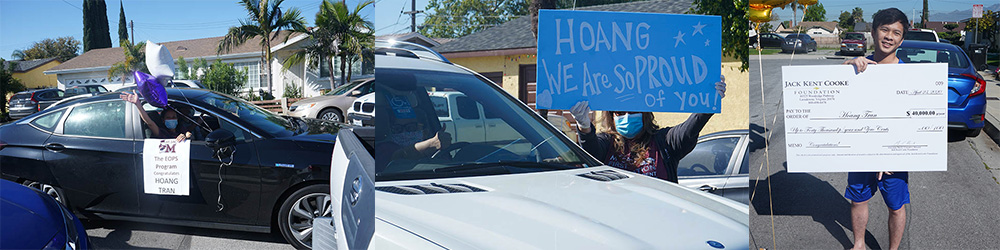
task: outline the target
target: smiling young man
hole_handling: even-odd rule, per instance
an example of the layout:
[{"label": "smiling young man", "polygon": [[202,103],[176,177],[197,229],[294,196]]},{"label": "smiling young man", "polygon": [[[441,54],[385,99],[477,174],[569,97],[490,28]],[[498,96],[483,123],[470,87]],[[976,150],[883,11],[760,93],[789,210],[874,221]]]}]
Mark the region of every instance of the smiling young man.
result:
[{"label": "smiling young man", "polygon": [[[852,249],[865,249],[864,237],[868,220],[868,202],[875,192],[881,191],[884,200],[889,210],[889,219],[890,249],[898,249],[901,241],[906,220],[905,204],[910,203],[908,185],[908,173],[904,172],[893,173],[889,172],[854,172],[848,174],[848,185],[844,196],[852,201],[851,209],[852,227],[854,238],[854,245]],[[894,7],[876,12],[873,18],[873,34],[875,49],[873,55],[866,57],[858,57],[845,61],[844,64],[854,65],[857,74],[864,72],[869,64],[892,64],[903,63],[896,56],[896,50],[901,44],[905,33],[909,28],[909,23],[904,13]]]}]

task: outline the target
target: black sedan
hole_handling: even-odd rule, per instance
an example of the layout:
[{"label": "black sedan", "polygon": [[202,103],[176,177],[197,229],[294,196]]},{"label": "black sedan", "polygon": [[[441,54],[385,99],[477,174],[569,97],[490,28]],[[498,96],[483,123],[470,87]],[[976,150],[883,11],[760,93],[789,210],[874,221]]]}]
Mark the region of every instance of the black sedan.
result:
[{"label": "black sedan", "polygon": [[216,92],[202,89],[171,89],[167,90],[170,107],[187,114],[191,119],[178,118],[193,134],[190,145],[189,195],[179,197],[144,193],[143,168],[143,142],[153,134],[142,120],[139,112],[146,112],[157,124],[163,124],[157,108],[144,103],[142,110],[120,98],[118,93],[105,94],[62,104],[24,118],[16,123],[0,126],[0,164],[3,178],[20,183],[31,183],[55,191],[50,193],[72,210],[90,219],[111,219],[260,232],[278,231],[293,245],[299,248],[309,247],[311,240],[312,217],[330,216],[329,184],[331,157],[337,132],[342,125],[319,120],[279,116],[240,99]]},{"label": "black sedan", "polygon": [[750,37],[750,45],[756,48],[758,44],[758,37],[759,35],[760,48],[780,48],[785,41],[783,37],[777,34],[771,33],[764,33]]},{"label": "black sedan", "polygon": [[10,117],[13,119],[18,119],[35,113],[45,109],[51,105],[59,101],[64,98],[64,91],[53,88],[49,89],[30,90],[17,93],[11,97],[9,101],[10,109]]},{"label": "black sedan", "polygon": [[817,43],[812,37],[807,34],[790,34],[785,37],[784,42],[781,47],[784,54],[790,51],[799,51],[807,53],[810,51],[817,51]]}]

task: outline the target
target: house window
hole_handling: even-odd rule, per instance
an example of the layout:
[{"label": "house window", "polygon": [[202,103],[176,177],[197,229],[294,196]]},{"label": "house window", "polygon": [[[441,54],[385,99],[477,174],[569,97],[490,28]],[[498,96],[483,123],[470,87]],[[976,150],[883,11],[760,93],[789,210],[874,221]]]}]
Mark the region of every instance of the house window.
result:
[{"label": "house window", "polygon": [[[340,76],[340,71],[341,61],[339,57],[333,57],[333,70],[330,69],[327,60],[330,59],[324,58],[321,62],[319,76],[322,78],[330,77],[332,73],[335,78]],[[362,63],[360,59],[354,62],[350,66],[352,75],[362,75]],[[347,65],[345,65],[345,70],[347,70]]]},{"label": "house window", "polygon": [[259,66],[259,62],[253,61],[255,62],[244,62],[234,63],[234,67],[247,73],[247,77],[246,88],[258,88],[267,87],[266,85],[262,85],[262,73]]}]

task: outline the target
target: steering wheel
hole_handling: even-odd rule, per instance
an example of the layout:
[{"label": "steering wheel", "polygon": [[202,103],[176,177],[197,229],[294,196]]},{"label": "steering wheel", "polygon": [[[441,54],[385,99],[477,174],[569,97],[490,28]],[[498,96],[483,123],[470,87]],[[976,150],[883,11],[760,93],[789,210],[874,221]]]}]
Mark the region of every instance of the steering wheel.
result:
[{"label": "steering wheel", "polygon": [[712,173],[705,165],[701,164],[695,164],[690,168],[693,170],[697,173],[704,173],[709,174],[707,173]]},{"label": "steering wheel", "polygon": [[457,143],[452,143],[449,147],[437,150],[432,154],[431,159],[450,159],[451,157],[450,151],[451,152],[460,148],[461,148],[471,144],[467,142],[455,142]]}]

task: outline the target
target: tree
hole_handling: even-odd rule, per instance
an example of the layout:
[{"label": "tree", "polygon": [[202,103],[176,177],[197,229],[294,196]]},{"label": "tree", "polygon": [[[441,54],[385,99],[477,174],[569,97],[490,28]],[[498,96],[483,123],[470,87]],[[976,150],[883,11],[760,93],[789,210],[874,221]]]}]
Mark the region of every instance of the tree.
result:
[{"label": "tree", "polygon": [[[261,50],[263,56],[260,63],[265,67],[267,77],[268,93],[272,93],[272,68],[270,63],[273,58],[271,50],[271,40],[277,38],[283,29],[290,29],[295,31],[306,32],[305,22],[297,8],[291,8],[286,12],[282,13],[280,5],[284,0],[276,0],[272,1],[266,0],[241,0],[240,4],[244,7],[249,17],[240,21],[240,26],[234,27],[230,27],[227,34],[219,43],[217,50],[218,54],[228,52],[237,47],[242,45],[248,40],[255,37],[259,37]],[[290,32],[285,35],[285,42],[291,34]]]},{"label": "tree", "polygon": [[804,21],[821,22],[826,21],[826,11],[822,3],[818,3],[818,4],[811,6],[807,8],[804,14]]},{"label": "tree", "polygon": [[749,4],[747,0],[722,1],[702,0],[694,0],[693,7],[687,12],[692,14],[715,15],[721,16],[723,25],[722,30],[722,47],[724,56],[732,56],[742,61],[741,71],[745,71],[749,68],[748,55],[749,40],[745,37],[749,30],[748,14]]},{"label": "tree", "polygon": [[429,37],[455,38],[460,37],[495,26],[500,25],[518,17],[527,14],[527,0],[483,0],[479,1],[457,0],[430,0],[426,7],[428,13],[419,29],[419,33]]},{"label": "tree", "polygon": [[[334,63],[330,58],[334,56],[340,57],[341,65],[340,69],[342,85],[351,77],[350,67],[345,71],[345,64],[349,67],[357,56],[361,54],[363,49],[372,47],[374,42],[373,25],[371,21],[365,19],[360,15],[360,11],[369,5],[374,4],[371,0],[359,3],[351,12],[343,2],[332,2],[325,0],[321,4],[320,9],[316,16],[315,22],[316,26],[313,30],[307,31],[313,43],[305,46],[303,50],[297,52],[287,58],[283,63],[286,69],[293,65],[304,62],[306,58],[310,59],[309,67],[314,68],[321,67],[320,63],[325,63],[330,70],[334,69]],[[335,82],[334,76],[329,78],[331,88],[338,86]],[[305,89],[305,85],[303,81],[303,87],[293,89],[301,91]]]},{"label": "tree", "polygon": [[109,48],[112,46],[110,36],[106,11],[105,0],[84,0],[83,5],[83,42],[84,52],[94,49],[105,48]]},{"label": "tree", "polygon": [[544,9],[556,9],[558,1],[556,0],[530,0],[531,2],[529,9],[530,16],[531,20],[531,29],[533,34],[537,39],[538,18],[538,14],[539,10]]},{"label": "tree", "polygon": [[798,22],[797,16],[796,14],[798,10],[801,10],[805,8],[806,7],[802,5],[797,3],[797,1],[793,1],[788,5],[790,6],[793,13],[792,25],[793,27],[796,26],[796,22]]},{"label": "tree", "polygon": [[[980,40],[985,40],[990,41],[989,50],[994,51],[1000,50],[997,43],[1000,41],[1000,22],[1000,12],[989,10],[984,10],[982,18],[972,18],[967,21],[966,26],[966,30],[973,30],[977,32]],[[967,39],[966,41],[975,41],[975,38],[971,39]]]},{"label": "tree", "polygon": [[[247,72],[242,70],[238,70],[230,63],[224,63],[217,59],[207,70],[202,81],[206,88],[226,94],[234,96],[240,96],[240,92],[244,87],[247,80]],[[249,91],[247,95],[253,95],[253,91]]]},{"label": "tree", "polygon": [[955,23],[949,23],[944,25],[944,28],[950,31],[955,31],[953,30],[959,26],[959,25]]},{"label": "tree", "polygon": [[127,23],[123,6],[123,4],[120,0],[120,13],[118,27],[119,43],[124,40],[128,40],[128,34],[126,25]]},{"label": "tree", "polygon": [[141,42],[134,44],[127,39],[120,42],[125,58],[125,60],[114,64],[108,70],[108,77],[117,76],[121,76],[123,84],[126,76],[133,74],[134,71],[140,71],[148,73],[147,67],[145,64],[145,42]]},{"label": "tree", "polygon": [[843,10],[839,16],[839,18],[838,25],[841,29],[849,31],[853,31],[854,23],[850,13]]},{"label": "tree", "polygon": [[770,23],[765,22],[760,25],[759,30],[760,30],[759,33],[764,33],[773,32],[774,28]]},{"label": "tree", "polygon": [[7,93],[15,93],[26,90],[26,88],[20,81],[20,80],[12,76],[12,72],[16,66],[16,62],[8,62],[0,57],[0,66],[6,65],[6,67],[0,67],[0,120],[6,119],[6,115],[8,112],[6,108],[7,104]]},{"label": "tree", "polygon": [[190,69],[186,61],[183,57],[179,57],[176,60],[175,64],[177,68],[177,72],[178,74],[174,77],[177,79],[189,79],[190,77],[189,75]]},{"label": "tree", "polygon": [[863,9],[859,7],[855,7],[852,11],[851,14],[851,18],[853,19],[852,28],[854,23],[861,23],[865,22],[863,18]]},{"label": "tree", "polygon": [[78,52],[80,48],[80,41],[76,40],[72,37],[67,36],[54,39],[48,38],[38,42],[34,42],[32,46],[24,50],[13,50],[12,57],[17,60],[31,60],[55,57],[60,61],[64,62],[78,55]]}]

